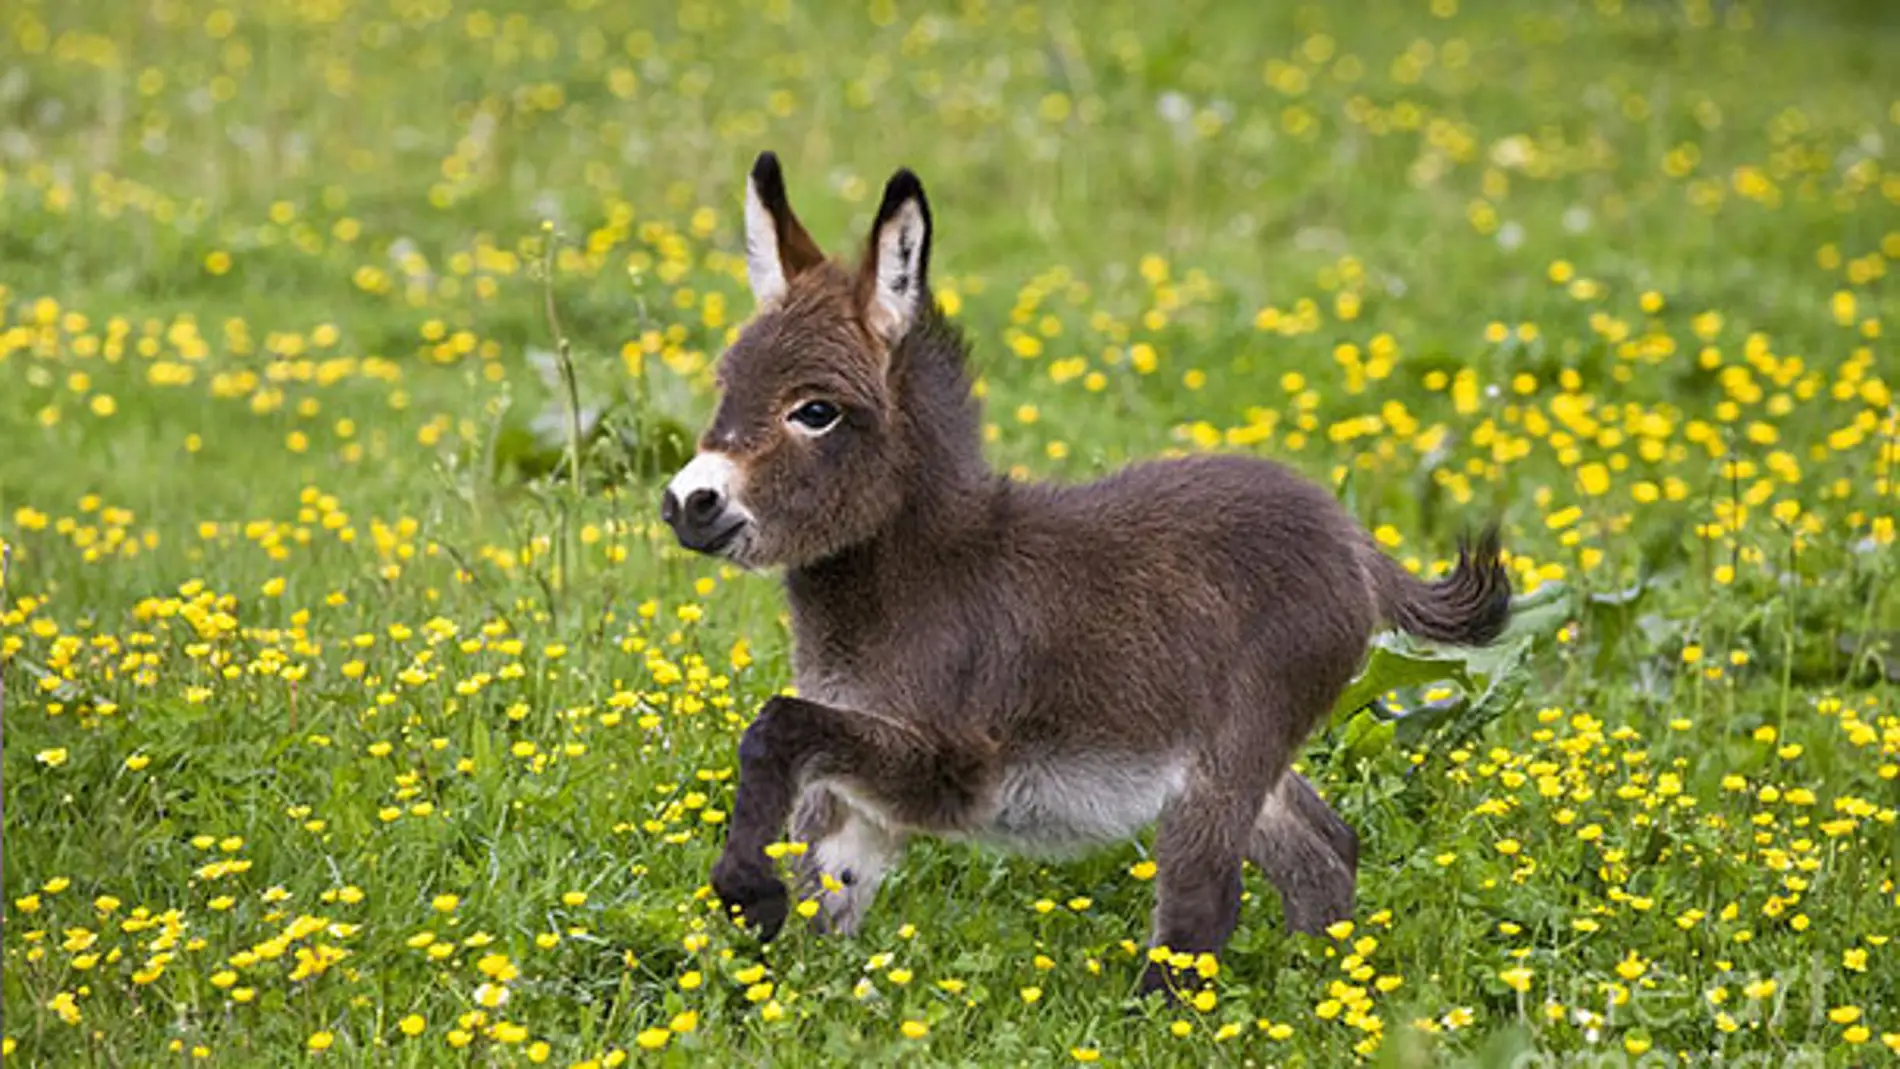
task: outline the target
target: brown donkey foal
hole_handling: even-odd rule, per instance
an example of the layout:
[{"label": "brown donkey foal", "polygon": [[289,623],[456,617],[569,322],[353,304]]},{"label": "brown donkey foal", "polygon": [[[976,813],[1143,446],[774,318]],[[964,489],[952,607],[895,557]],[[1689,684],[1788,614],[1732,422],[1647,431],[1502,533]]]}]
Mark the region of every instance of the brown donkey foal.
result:
[{"label": "brown donkey foal", "polygon": [[[726,906],[771,939],[785,920],[788,897],[765,848],[786,833],[810,845],[800,864],[829,929],[853,931],[908,835],[920,833],[1055,855],[1131,838],[1159,817],[1153,944],[1191,953],[1219,952],[1238,923],[1243,860],[1253,860],[1280,893],[1289,927],[1310,933],[1351,914],[1356,874],[1357,836],[1288,765],[1354,674],[1381,619],[1439,642],[1485,644],[1506,624],[1511,590],[1492,528],[1443,581],[1422,583],[1385,556],[1328,492],[1276,463],[1235,456],[1205,456],[1132,466],[1092,485],[1064,486],[1012,482],[985,466],[961,333],[939,313],[927,285],[932,220],[919,179],[901,169],[887,183],[861,266],[828,260],[791,212],[777,158],[766,152],[753,167],[745,199],[746,255],[758,311],[718,364],[721,400],[696,456],[668,485],[661,513],[684,546],[755,569],[781,567],[792,613],[796,696],[770,698],[741,738],[736,803],[711,885]],[[1169,971],[1151,963],[1140,990],[1169,987]]]}]

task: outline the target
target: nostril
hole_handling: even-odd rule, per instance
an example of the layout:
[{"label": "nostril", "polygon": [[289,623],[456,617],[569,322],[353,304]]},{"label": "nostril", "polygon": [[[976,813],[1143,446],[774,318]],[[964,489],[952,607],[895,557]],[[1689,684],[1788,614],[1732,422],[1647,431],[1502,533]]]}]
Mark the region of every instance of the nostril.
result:
[{"label": "nostril", "polygon": [[680,503],[678,497],[669,489],[664,492],[660,508],[660,513],[662,521],[670,525],[676,523],[679,518],[680,510]]},{"label": "nostril", "polygon": [[704,488],[695,490],[687,496],[685,509],[689,519],[696,523],[703,523],[716,517],[723,506],[722,496],[716,491]]}]

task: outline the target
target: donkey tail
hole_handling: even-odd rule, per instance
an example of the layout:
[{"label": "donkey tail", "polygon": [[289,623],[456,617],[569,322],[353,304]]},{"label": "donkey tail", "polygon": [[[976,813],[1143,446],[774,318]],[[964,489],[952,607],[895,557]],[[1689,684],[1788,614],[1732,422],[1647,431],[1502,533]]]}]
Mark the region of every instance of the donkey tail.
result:
[{"label": "donkey tail", "polygon": [[1510,617],[1512,593],[1509,574],[1500,557],[1501,548],[1498,527],[1494,524],[1484,529],[1474,544],[1461,538],[1456,566],[1446,578],[1431,582],[1421,581],[1373,546],[1368,561],[1372,588],[1383,616],[1402,630],[1426,639],[1457,645],[1484,646],[1500,636]]}]

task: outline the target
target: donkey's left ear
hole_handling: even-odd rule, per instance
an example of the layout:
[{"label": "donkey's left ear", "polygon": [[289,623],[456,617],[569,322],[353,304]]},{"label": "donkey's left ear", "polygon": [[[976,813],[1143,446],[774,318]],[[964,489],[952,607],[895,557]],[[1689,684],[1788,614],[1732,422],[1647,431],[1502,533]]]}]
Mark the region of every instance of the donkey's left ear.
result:
[{"label": "donkey's left ear", "polygon": [[865,322],[886,344],[894,346],[905,336],[930,298],[927,282],[932,222],[922,183],[910,169],[899,169],[888,182],[872,230],[858,290]]}]

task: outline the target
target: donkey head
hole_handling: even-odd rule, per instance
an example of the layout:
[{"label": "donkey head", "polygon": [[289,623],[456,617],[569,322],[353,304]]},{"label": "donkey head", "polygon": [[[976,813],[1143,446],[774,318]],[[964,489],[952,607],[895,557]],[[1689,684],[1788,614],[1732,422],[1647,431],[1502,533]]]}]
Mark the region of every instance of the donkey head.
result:
[{"label": "donkey head", "polygon": [[776,155],[761,154],[748,179],[745,201],[746,257],[757,312],[718,363],[719,405],[693,460],[672,479],[663,496],[661,514],[685,547],[754,568],[809,565],[877,535],[899,511],[909,454],[890,374],[893,352],[932,302],[926,280],[932,223],[922,187],[914,173],[900,169],[888,181],[861,264],[854,269],[827,259],[792,212]]}]

